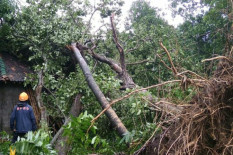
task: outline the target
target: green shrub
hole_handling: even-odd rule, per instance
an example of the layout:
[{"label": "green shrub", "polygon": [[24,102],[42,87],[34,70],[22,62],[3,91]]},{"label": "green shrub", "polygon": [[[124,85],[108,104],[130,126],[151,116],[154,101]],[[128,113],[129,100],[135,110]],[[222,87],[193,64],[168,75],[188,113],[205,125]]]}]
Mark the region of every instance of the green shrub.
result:
[{"label": "green shrub", "polygon": [[83,115],[83,113],[78,116],[80,117],[73,117],[72,116],[71,121],[68,125],[64,127],[64,136],[68,136],[68,143],[72,149],[69,152],[69,154],[81,154],[83,155],[91,153],[111,154],[115,153],[110,149],[109,145],[105,139],[100,138],[100,136],[96,134],[97,127],[93,125],[92,127],[91,125],[91,121],[94,117],[86,112]]},{"label": "green shrub", "polygon": [[0,154],[5,154],[3,155],[8,154],[9,154],[9,150],[11,143],[11,139],[10,135],[9,135],[4,131],[2,132],[0,132]]},{"label": "green shrub", "polygon": [[18,138],[17,142],[11,147],[16,148],[16,154],[26,154],[43,155],[55,155],[57,154],[55,150],[53,150],[50,144],[50,137],[48,132],[41,129],[36,132],[29,132],[27,133],[25,138]]}]

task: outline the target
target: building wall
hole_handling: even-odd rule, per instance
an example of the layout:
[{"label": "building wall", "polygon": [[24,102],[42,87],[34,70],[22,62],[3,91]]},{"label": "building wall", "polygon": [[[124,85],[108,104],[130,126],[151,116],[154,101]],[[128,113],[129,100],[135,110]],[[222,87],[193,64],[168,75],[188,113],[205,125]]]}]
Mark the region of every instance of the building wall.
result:
[{"label": "building wall", "polygon": [[19,99],[18,101],[19,94],[23,91],[25,91],[25,89],[22,84],[9,83],[9,82],[7,83],[0,83],[0,131],[7,131],[8,133],[11,131],[10,128],[10,121],[11,111],[12,113],[14,106],[18,103]]}]

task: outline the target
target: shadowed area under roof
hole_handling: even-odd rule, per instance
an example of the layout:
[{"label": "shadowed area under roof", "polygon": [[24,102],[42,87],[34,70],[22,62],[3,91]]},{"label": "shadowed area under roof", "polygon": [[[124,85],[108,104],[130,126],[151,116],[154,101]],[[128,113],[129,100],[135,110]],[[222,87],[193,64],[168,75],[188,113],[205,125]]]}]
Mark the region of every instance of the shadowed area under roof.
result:
[{"label": "shadowed area under roof", "polygon": [[0,81],[8,81],[23,82],[27,74],[32,73],[33,73],[26,65],[21,62],[17,60],[18,59],[12,56],[7,53],[0,53],[0,57],[1,63],[2,61],[0,68],[1,66],[0,75]]}]

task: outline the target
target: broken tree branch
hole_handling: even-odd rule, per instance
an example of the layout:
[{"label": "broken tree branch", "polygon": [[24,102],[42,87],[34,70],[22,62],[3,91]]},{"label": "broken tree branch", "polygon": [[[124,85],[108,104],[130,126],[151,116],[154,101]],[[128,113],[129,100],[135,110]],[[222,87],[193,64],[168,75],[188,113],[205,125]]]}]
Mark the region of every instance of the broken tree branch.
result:
[{"label": "broken tree branch", "polygon": [[[184,75],[182,74],[187,73],[188,73],[192,74],[196,76],[202,80],[207,81],[206,79],[191,71],[188,71],[188,70],[181,73],[178,73],[176,68],[175,67],[170,55],[170,54],[166,48],[162,43],[163,42],[160,42],[160,46],[163,48],[167,55],[170,63],[172,67],[171,68],[168,66],[166,64],[157,53],[157,56],[161,59],[162,63],[166,66],[165,67],[172,71],[175,77],[178,77],[182,79],[181,85],[184,90],[187,88],[188,82],[189,82],[193,81],[189,79]],[[195,84],[198,86],[202,87],[201,85]]]},{"label": "broken tree branch", "polygon": [[167,55],[169,59],[170,63],[172,67],[172,70],[175,75],[179,74],[178,73],[175,67],[171,58],[170,54],[166,48],[162,43],[163,42],[160,42],[160,46],[163,48]]},{"label": "broken tree branch", "polygon": [[112,30],[114,43],[115,43],[120,55],[120,62],[123,73],[122,71],[123,75],[125,71],[126,72],[125,58],[124,54],[124,50],[122,46],[120,44],[118,40],[118,38],[116,32],[115,26],[113,20],[114,20],[113,17],[114,19],[114,14],[112,14],[110,18]]},{"label": "broken tree branch", "polygon": [[114,19],[114,13],[110,16],[110,20],[112,29],[114,44],[115,43],[117,47],[119,52],[121,53],[125,52],[124,51],[118,40],[118,38],[116,32],[115,26],[113,21]]},{"label": "broken tree branch", "polygon": [[[62,126],[53,138],[50,143],[53,147],[55,143],[61,134],[63,133],[64,129]],[[62,125],[65,126],[70,122],[70,118],[66,119],[64,124]]]},{"label": "broken tree branch", "polygon": [[123,87],[122,85],[121,89],[132,88],[134,88],[136,86],[133,80],[129,74],[128,73],[126,69],[125,58],[124,50],[122,46],[120,44],[118,40],[118,38],[116,32],[116,31],[113,20],[114,20],[113,17],[114,19],[114,14],[112,14],[110,18],[111,26],[112,28],[113,40],[116,45],[117,48],[120,55],[120,63],[122,71],[121,76],[120,74],[121,79],[123,82]]},{"label": "broken tree branch", "polygon": [[176,115],[181,113],[183,109],[183,108],[184,107],[180,106],[177,105],[164,100],[161,100],[155,103],[152,103],[151,101],[144,97],[142,97],[142,99],[149,103],[150,107],[151,105],[153,109],[154,107],[157,111],[159,108],[159,111],[164,111],[169,114]]},{"label": "broken tree branch", "polygon": [[[52,140],[51,143],[57,151],[58,153],[58,155],[62,155],[67,154],[67,152],[70,148],[69,144],[67,143],[68,141],[68,137],[66,136],[62,136],[64,130],[64,126],[66,126],[71,120],[70,116],[68,119],[65,119],[65,123],[64,124],[59,130]],[[82,106],[81,99],[82,95],[81,94],[77,94],[75,97],[69,113],[70,115],[74,117],[78,117],[81,112]]]}]

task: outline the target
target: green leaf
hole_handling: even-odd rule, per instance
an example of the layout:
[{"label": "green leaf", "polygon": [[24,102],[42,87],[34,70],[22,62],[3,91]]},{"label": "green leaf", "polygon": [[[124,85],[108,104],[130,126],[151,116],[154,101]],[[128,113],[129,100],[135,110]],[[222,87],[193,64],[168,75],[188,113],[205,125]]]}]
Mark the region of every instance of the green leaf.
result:
[{"label": "green leaf", "polygon": [[137,113],[137,115],[140,115],[141,113],[141,109],[139,109]]},{"label": "green leaf", "polygon": [[98,136],[96,136],[92,138],[91,144],[94,144],[97,137]]}]

